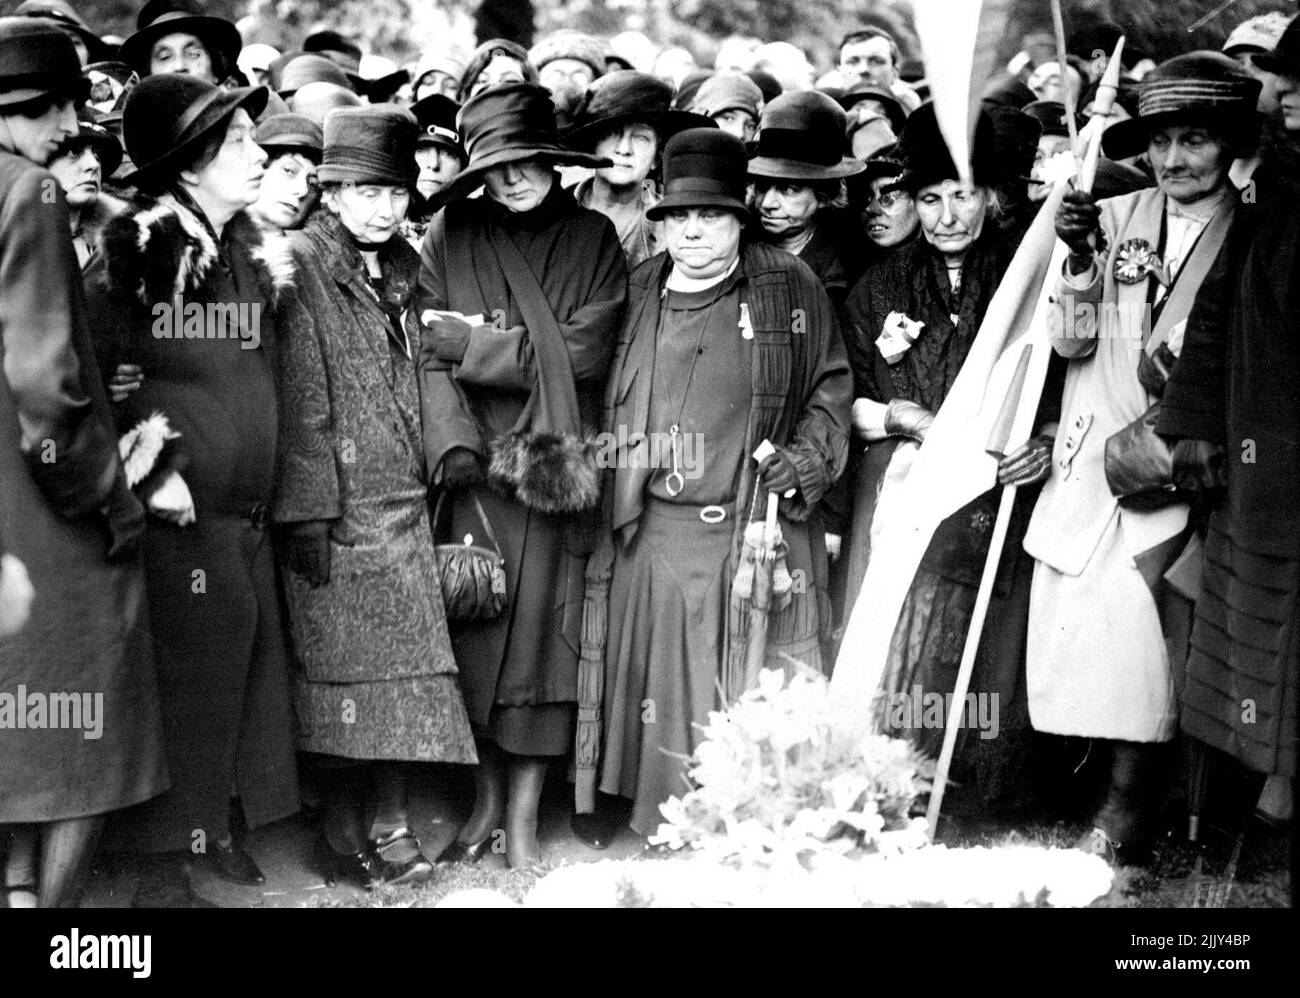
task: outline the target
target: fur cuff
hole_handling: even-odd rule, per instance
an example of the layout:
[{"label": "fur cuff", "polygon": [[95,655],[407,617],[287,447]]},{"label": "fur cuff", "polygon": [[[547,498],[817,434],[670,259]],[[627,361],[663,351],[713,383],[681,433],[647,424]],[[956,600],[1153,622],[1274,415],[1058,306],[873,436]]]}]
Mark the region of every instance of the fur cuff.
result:
[{"label": "fur cuff", "polygon": [[492,445],[488,475],[490,480],[508,494],[529,507],[545,513],[574,513],[594,508],[600,500],[600,479],[594,443],[582,440],[573,435],[544,432],[517,433],[504,435]]}]

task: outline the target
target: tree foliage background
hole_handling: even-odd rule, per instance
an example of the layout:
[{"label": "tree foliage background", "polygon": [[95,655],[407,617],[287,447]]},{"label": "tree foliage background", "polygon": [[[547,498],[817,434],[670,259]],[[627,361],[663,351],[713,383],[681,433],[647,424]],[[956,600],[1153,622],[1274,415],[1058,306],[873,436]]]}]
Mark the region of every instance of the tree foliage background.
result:
[{"label": "tree foliage background", "polygon": [[[837,41],[848,28],[870,21],[892,28],[908,54],[916,55],[909,0],[530,0],[487,0],[500,11],[517,5],[526,22],[528,6],[533,8],[533,26],[538,35],[566,26],[608,35],[639,29],[660,45],[680,44],[693,51],[702,65],[710,65],[719,42],[732,33],[766,40],[787,40],[803,48],[821,69],[832,67]],[[366,50],[405,62],[425,47],[452,39],[467,47],[475,43],[474,15],[480,3],[471,0],[207,0],[207,11],[239,22],[247,41],[263,41],[291,51],[311,30],[330,26],[356,38]],[[1219,5],[1220,0],[1064,0],[1067,21],[1076,24],[1095,16],[1115,21],[1129,32],[1130,40],[1161,58],[1197,47],[1218,48],[1229,30],[1250,15],[1276,9],[1295,13],[1295,0],[1238,0],[1203,27],[1189,34],[1187,27]],[[103,33],[131,34],[142,0],[71,0],[92,26]],[[1049,0],[1014,0],[1013,29],[1007,32],[1004,56],[1011,57],[1027,30],[1050,30]]]}]

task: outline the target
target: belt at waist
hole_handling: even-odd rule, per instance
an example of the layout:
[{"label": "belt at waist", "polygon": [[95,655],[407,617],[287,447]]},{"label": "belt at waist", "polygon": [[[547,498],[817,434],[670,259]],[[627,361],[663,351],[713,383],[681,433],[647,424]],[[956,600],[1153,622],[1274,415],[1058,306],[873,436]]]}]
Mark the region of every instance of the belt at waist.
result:
[{"label": "belt at waist", "polygon": [[710,525],[728,521],[732,518],[731,503],[725,506],[719,505],[710,505],[704,506],[671,502],[647,494],[643,508],[646,515],[673,520],[702,522]]}]

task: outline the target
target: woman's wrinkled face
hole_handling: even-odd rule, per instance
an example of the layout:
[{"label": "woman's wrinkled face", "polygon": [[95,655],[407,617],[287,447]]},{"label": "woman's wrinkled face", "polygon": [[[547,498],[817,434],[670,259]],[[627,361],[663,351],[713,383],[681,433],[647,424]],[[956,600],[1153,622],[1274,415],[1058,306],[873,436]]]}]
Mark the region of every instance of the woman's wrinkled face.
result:
[{"label": "woman's wrinkled face", "polygon": [[596,155],[606,157],[613,161],[613,166],[597,169],[596,174],[613,186],[627,186],[641,184],[648,176],[653,166],[657,149],[657,139],[655,131],[649,124],[633,122],[613,131],[596,143],[594,150]]},{"label": "woman's wrinkled face", "polygon": [[923,235],[944,256],[959,256],[965,253],[980,236],[987,212],[988,194],[984,188],[960,183],[951,179],[921,188],[916,195],[916,207]]},{"label": "woman's wrinkled face", "polygon": [[422,197],[429,198],[439,191],[460,173],[463,168],[463,163],[458,155],[439,145],[427,145],[416,148],[415,159],[418,167],[417,188]]},{"label": "woman's wrinkled face", "polygon": [[870,181],[871,199],[862,209],[862,217],[867,236],[874,245],[883,248],[895,246],[909,239],[915,233],[919,220],[916,205],[912,195],[904,188],[898,185],[898,177],[877,177]]},{"label": "woman's wrinkled face", "polygon": [[398,230],[407,213],[411,196],[405,186],[371,183],[345,182],[327,189],[325,196],[326,207],[337,215],[346,229],[359,241],[376,244],[387,242]]},{"label": "woman's wrinkled face", "polygon": [[1177,202],[1186,203],[1195,201],[1220,189],[1224,185],[1233,156],[1216,135],[1204,128],[1191,125],[1172,125],[1151,130],[1148,154],[1159,188]]},{"label": "woman's wrinkled face", "polygon": [[548,163],[531,160],[517,163],[508,163],[491,169],[486,172],[484,179],[488,195],[513,212],[525,212],[537,207],[547,196],[555,179],[554,171]]},{"label": "woman's wrinkled face", "polygon": [[499,53],[492,57],[472,83],[468,96],[471,97],[491,87],[510,82],[521,82],[526,79],[522,64],[515,58]]},{"label": "woman's wrinkled face", "polygon": [[254,211],[273,225],[281,229],[289,229],[299,224],[311,203],[315,180],[315,165],[306,157],[296,152],[284,152],[268,164],[264,175],[258,200],[254,206]]},{"label": "woman's wrinkled face", "polygon": [[201,40],[195,36],[180,32],[164,36],[155,42],[151,51],[150,75],[171,73],[185,75],[192,75],[214,84],[218,82],[215,78],[211,57]]},{"label": "woman's wrinkled face", "polygon": [[100,160],[92,145],[87,143],[78,147],[74,145],[71,150],[51,160],[47,167],[58,181],[64,192],[68,205],[73,208],[80,208],[94,201],[100,193],[102,180]]},{"label": "woman's wrinkled face", "polygon": [[766,180],[761,178],[755,181],[754,202],[758,210],[761,224],[766,234],[778,238],[788,238],[796,236],[805,231],[812,223],[819,206],[816,193],[811,186],[792,182]]},{"label": "woman's wrinkled face", "polygon": [[742,226],[739,217],[731,212],[716,208],[705,207],[669,210],[663,214],[665,245],[678,270],[691,279],[706,279],[724,274],[738,256]]},{"label": "woman's wrinkled face", "polygon": [[259,196],[268,154],[253,140],[254,124],[247,112],[241,108],[235,111],[228,126],[224,140],[213,160],[203,167],[193,171],[194,184],[212,204],[239,210],[257,202]]}]

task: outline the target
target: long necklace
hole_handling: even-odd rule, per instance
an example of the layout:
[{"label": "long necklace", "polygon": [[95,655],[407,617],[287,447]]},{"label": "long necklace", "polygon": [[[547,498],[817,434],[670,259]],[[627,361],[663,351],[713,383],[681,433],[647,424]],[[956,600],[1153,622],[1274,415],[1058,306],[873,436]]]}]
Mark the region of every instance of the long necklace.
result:
[{"label": "long necklace", "polygon": [[[685,478],[682,470],[680,422],[689,393],[697,360],[702,353],[702,343],[708,328],[708,323],[713,307],[723,295],[721,288],[718,294],[711,300],[705,313],[699,336],[692,356],[680,402],[677,406],[676,415],[669,429],[669,436],[672,470],[666,478],[665,487],[669,495],[675,497],[685,489]],[[661,303],[655,337],[655,352],[656,358],[663,328],[668,290],[665,286],[661,294]],[[668,386],[663,385],[663,394],[667,412],[672,410],[672,402]]]}]

